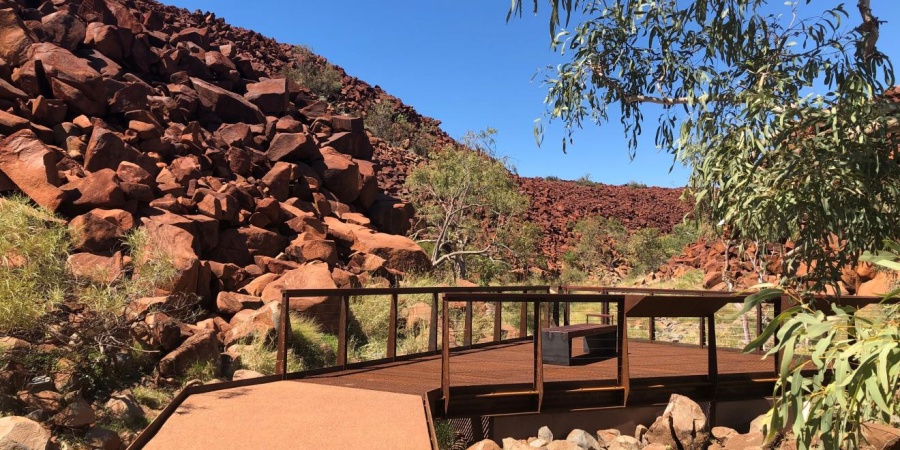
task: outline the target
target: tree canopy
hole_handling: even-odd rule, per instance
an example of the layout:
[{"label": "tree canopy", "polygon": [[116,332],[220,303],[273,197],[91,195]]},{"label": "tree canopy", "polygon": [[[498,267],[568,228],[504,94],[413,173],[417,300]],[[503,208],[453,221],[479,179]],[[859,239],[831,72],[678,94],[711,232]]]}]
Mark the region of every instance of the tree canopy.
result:
[{"label": "tree canopy", "polygon": [[[835,281],[843,264],[854,261],[864,251],[878,248],[885,239],[900,237],[900,168],[896,161],[897,104],[886,94],[895,83],[892,62],[878,49],[879,23],[867,0],[860,0],[855,11],[806,0],[785,3],[762,0],[548,0],[550,43],[567,61],[545,73],[547,111],[535,131],[540,138],[544,122],[560,119],[568,130],[562,146],[573,141],[573,132],[589,121],[602,126],[618,113],[631,152],[635,151],[647,119],[655,127],[654,144],[693,166],[691,184],[699,202],[709,206],[715,220],[726,222],[737,237],[767,242],[792,242],[783,261],[789,274],[801,267],[810,268],[809,279]],[[509,17],[523,14],[524,0],[513,0]],[[542,1],[532,0],[535,14]]]},{"label": "tree canopy", "polygon": [[430,250],[432,262],[435,268],[450,263],[456,276],[467,278],[468,261],[474,258],[486,258],[521,267],[523,257],[534,254],[538,235],[536,227],[521,220],[520,216],[528,209],[528,199],[518,191],[518,187],[504,161],[493,156],[496,129],[489,129],[476,133],[470,132],[463,139],[463,148],[448,147],[438,152],[426,163],[410,172],[407,184],[422,221],[416,236],[420,243]]}]

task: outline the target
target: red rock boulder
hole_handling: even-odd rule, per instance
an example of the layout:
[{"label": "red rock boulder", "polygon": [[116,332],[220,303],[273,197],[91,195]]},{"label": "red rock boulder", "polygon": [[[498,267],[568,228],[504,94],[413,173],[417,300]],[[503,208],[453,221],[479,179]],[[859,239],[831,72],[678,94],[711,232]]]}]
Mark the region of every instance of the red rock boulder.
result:
[{"label": "red rock boulder", "polygon": [[66,197],[65,193],[57,187],[59,183],[58,173],[55,166],[58,156],[49,150],[31,130],[22,130],[0,141],[0,171],[24,193],[41,206],[54,211],[58,209]]},{"label": "red rock boulder", "polygon": [[[277,280],[268,284],[263,291],[262,300],[266,303],[279,302],[284,291],[288,289],[334,289],[338,288],[333,280],[328,265],[323,263],[311,263],[294,270],[286,272]],[[318,297],[299,297],[290,299],[290,310],[301,312],[315,320],[328,330],[333,331],[337,329],[339,320],[340,308],[340,296],[322,296]]]}]

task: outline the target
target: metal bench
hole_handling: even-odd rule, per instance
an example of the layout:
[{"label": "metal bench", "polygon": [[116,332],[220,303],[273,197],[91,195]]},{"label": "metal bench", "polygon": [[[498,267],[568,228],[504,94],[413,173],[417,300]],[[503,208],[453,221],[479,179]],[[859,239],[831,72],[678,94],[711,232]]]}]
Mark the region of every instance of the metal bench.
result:
[{"label": "metal bench", "polygon": [[[569,366],[578,361],[615,357],[617,353],[617,325],[609,325],[589,323],[552,327],[542,330],[543,362],[547,364]],[[583,338],[583,348],[586,354],[572,357],[572,340],[579,337]]]}]

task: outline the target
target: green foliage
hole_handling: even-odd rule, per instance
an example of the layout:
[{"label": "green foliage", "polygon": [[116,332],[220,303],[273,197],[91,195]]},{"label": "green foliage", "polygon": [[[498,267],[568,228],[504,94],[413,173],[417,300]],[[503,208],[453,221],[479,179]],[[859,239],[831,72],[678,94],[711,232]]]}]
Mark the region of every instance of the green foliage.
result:
[{"label": "green foliage", "polygon": [[0,199],[0,334],[7,334],[14,331],[29,331],[40,324],[41,318],[64,300],[66,289],[66,261],[69,244],[67,230],[64,222],[49,212],[32,206],[27,198],[16,196]]},{"label": "green foliage", "polygon": [[130,251],[134,266],[134,271],[141,275],[133,278],[122,290],[129,296],[135,298],[153,295],[157,288],[169,285],[177,274],[177,270],[167,249],[145,230],[141,228],[131,232],[126,236],[125,245]]},{"label": "green foliage", "polygon": [[640,273],[646,272],[650,270],[654,270],[667,260],[668,256],[664,248],[661,236],[658,229],[650,227],[638,230],[631,234],[619,247],[629,264],[635,272]]},{"label": "green foliage", "polygon": [[[586,122],[606,124],[610,107],[619,114],[632,153],[637,147],[647,113],[650,124],[656,125],[655,144],[693,166],[691,185],[698,203],[708,205],[714,222],[725,221],[737,237],[751,241],[780,243],[791,239],[796,245],[783,261],[789,276],[802,264],[815,270],[809,277],[821,283],[837,280],[844,263],[855,261],[862,251],[876,249],[884,239],[900,237],[900,167],[894,158],[898,140],[896,105],[882,94],[896,83],[891,62],[877,47],[879,21],[864,0],[853,14],[840,4],[806,1],[728,0],[666,1],[596,0],[550,1],[532,0],[536,11],[540,3],[550,4],[550,36],[552,45],[567,61],[549,70],[544,81],[548,88],[545,119],[561,119],[569,131],[562,145],[572,142],[572,133]],[[510,15],[521,14],[525,1],[513,0]],[[834,253],[828,242],[834,235],[843,247]]]},{"label": "green foliage", "polygon": [[[774,405],[768,414],[770,439],[785,426],[794,432],[801,450],[812,448],[814,440],[821,439],[821,448],[857,448],[862,444],[861,425],[869,421],[888,423],[900,414],[900,398],[896,395],[900,382],[900,304],[896,303],[898,290],[887,295],[894,303],[885,302],[862,309],[834,304],[820,310],[805,296],[795,291],[784,291],[777,289],[765,289],[746,299],[743,313],[749,311],[761,302],[787,295],[798,304],[784,311],[769,324],[760,337],[748,344],[744,351],[752,351],[763,346],[774,334],[778,341],[767,353],[767,357],[782,352]],[[896,261],[900,246],[891,243],[893,253],[887,252],[867,258],[893,270],[900,269]],[[801,371],[812,371],[814,375],[804,377]]]},{"label": "green foliage", "polygon": [[635,181],[630,181],[625,184],[626,187],[638,189],[643,188],[647,188],[648,186],[647,184]]},{"label": "green foliage", "polygon": [[434,429],[439,450],[451,450],[456,441],[456,437],[454,434],[451,421],[448,419],[439,419],[434,421]]},{"label": "green foliage", "polygon": [[566,266],[561,278],[564,283],[581,283],[592,277],[602,284],[614,283],[613,271],[620,265],[626,265],[632,267],[632,273],[637,274],[656,269],[671,257],[680,253],[685,246],[696,241],[701,234],[696,223],[686,222],[676,225],[671,234],[661,235],[657,228],[645,228],[629,234],[621,223],[616,218],[588,217],[577,222],[574,227],[577,238],[574,246],[562,256]]},{"label": "green foliage", "polygon": [[551,176],[553,175],[544,177],[545,180],[550,181],[560,181],[560,178],[557,176]]},{"label": "green foliage", "polygon": [[186,381],[195,380],[199,380],[204,383],[205,383],[217,378],[219,374],[219,367],[216,362],[208,360],[201,360],[193,363],[186,368],[183,378]]},{"label": "green foliage", "polygon": [[595,186],[599,184],[591,179],[591,175],[587,172],[586,174],[582,176],[575,180],[574,181],[575,184],[583,186]]},{"label": "green foliage", "polygon": [[[430,249],[432,262],[435,267],[451,265],[455,275],[466,279],[468,261],[477,257],[490,257],[507,261],[510,253],[530,247],[535,248],[524,238],[535,234],[517,235],[507,230],[523,230],[520,216],[527,208],[527,198],[518,191],[518,187],[504,161],[493,157],[495,129],[488,129],[479,133],[470,133],[463,139],[470,150],[447,147],[433,157],[425,164],[414,169],[407,180],[407,185],[423,223],[416,237]],[[504,242],[500,239],[515,237],[521,242]]]},{"label": "green foliage", "polygon": [[332,101],[337,99],[342,89],[342,75],[340,71],[323,59],[315,55],[310,47],[304,46],[295,46],[294,50],[295,58],[291,65],[285,69],[284,75],[301,85],[306,87],[321,98]]},{"label": "green foliage", "polygon": [[407,149],[421,156],[428,156],[436,144],[435,135],[437,131],[433,124],[413,124],[406,115],[387,102],[378,102],[371,105],[365,114],[365,124],[372,134],[383,139],[392,146]]},{"label": "green foliage", "polygon": [[165,390],[146,386],[139,385],[132,388],[132,393],[137,402],[152,409],[158,410],[163,408],[171,402],[172,398],[172,393]]},{"label": "green foliage", "polygon": [[[292,332],[287,353],[287,372],[296,372],[329,366],[334,364],[337,344],[335,337],[323,332],[322,327],[312,318],[298,314],[291,314],[290,319]],[[250,342],[240,348],[240,367],[267,375],[275,374],[277,355],[276,342],[268,336],[256,334],[252,338]]]},{"label": "green foliage", "polygon": [[624,242],[627,237],[627,232],[623,224],[615,218],[605,218],[597,216],[580,219],[573,228],[577,238],[575,245],[568,251],[563,256],[567,268],[563,273],[563,281],[568,282],[583,282],[591,275],[597,277],[602,284],[610,282],[606,275],[624,262],[617,246],[619,242]]}]

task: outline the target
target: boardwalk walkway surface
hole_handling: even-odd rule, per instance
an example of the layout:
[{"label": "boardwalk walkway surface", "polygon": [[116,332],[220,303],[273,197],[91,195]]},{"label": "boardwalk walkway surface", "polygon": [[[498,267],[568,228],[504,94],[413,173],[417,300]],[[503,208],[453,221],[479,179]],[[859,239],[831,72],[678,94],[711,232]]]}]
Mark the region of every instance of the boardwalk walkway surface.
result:
[{"label": "boardwalk walkway surface", "polygon": [[255,449],[278,450],[320,450],[371,449],[421,450],[432,448],[422,396],[318,385],[295,381],[278,382],[211,392],[191,396],[179,407],[145,448],[149,450],[239,450]]},{"label": "boardwalk walkway surface", "polygon": [[[526,342],[499,345],[481,349],[453,352],[451,359],[451,386],[469,386],[499,384],[531,383],[532,373],[533,343]],[[408,361],[389,363],[371,367],[305,378],[307,382],[322,384],[422,395],[441,386],[441,356],[423,357]],[[700,376],[707,374],[707,350],[698,347],[633,341],[629,345],[632,379],[695,375]],[[606,380],[616,381],[616,359],[612,358],[579,366],[562,366],[544,365],[544,382],[569,381]],[[734,374],[772,372],[772,360],[762,360],[759,355],[750,355],[728,350],[718,350],[719,374]],[[578,353],[580,343],[576,340],[574,351]]]},{"label": "boardwalk walkway surface", "polygon": [[[185,400],[151,440],[146,449],[222,450],[255,448],[276,449],[303,449],[388,448],[401,450],[431,448],[423,396],[441,386],[441,356],[426,356],[406,361],[386,363],[364,368],[307,377],[303,379],[246,386],[193,395]],[[533,348],[530,341],[455,352],[451,358],[451,383],[453,387],[502,384],[529,383],[533,375],[531,371]],[[629,354],[635,363],[630,371],[633,379],[701,375],[707,374],[707,350],[694,346],[681,346],[661,343],[631,342]],[[545,381],[550,382],[563,381],[608,380],[615,382],[617,361],[613,358],[577,366],[544,366]],[[756,373],[771,371],[772,363],[757,356],[719,350],[719,369],[722,374]]]}]

